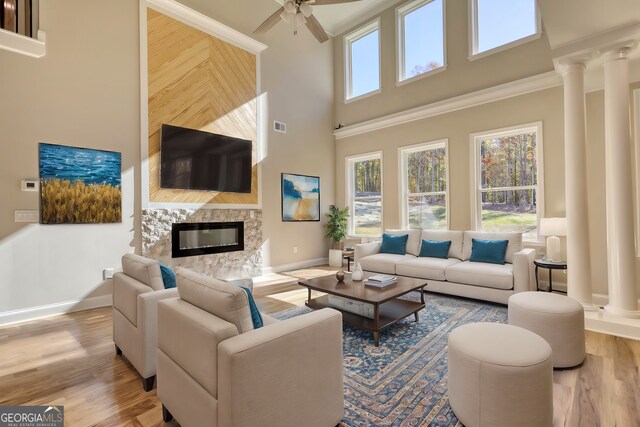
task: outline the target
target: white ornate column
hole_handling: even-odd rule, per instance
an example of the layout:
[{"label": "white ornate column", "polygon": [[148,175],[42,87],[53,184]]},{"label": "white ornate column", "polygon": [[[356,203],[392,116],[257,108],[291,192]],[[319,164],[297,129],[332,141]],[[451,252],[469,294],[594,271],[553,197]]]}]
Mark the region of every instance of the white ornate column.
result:
[{"label": "white ornate column", "polygon": [[558,63],[557,67],[562,76],[564,84],[564,135],[565,157],[565,188],[567,231],[567,254],[568,276],[567,290],[568,296],[580,302],[586,310],[595,310],[599,309],[592,302],[592,289],[589,226],[586,151],[586,107],[584,85],[584,72],[586,67],[584,58],[574,60],[564,60]]},{"label": "white ornate column", "polygon": [[608,278],[609,303],[604,310],[616,315],[636,318],[640,317],[636,288],[636,265],[635,252],[630,138],[629,69],[627,56],[632,47],[627,45],[602,52],[604,64],[605,122],[606,209]]}]

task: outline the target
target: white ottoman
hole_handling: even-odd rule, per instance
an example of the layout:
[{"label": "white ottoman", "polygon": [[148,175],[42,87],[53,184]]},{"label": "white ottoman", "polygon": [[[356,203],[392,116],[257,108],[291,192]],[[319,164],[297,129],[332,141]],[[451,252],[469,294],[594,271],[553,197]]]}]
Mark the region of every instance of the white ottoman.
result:
[{"label": "white ottoman", "polygon": [[586,355],[585,346],[584,312],[581,304],[575,300],[565,296],[551,293],[537,292],[523,292],[512,295],[508,301],[508,323],[515,326],[519,326],[535,333],[545,339],[551,346],[553,353],[553,365],[557,368],[573,367],[582,363]]},{"label": "white ottoman", "polygon": [[490,323],[472,323],[457,328],[451,332],[448,342],[448,394],[451,407],[458,419],[467,427],[516,427],[540,427],[553,426],[553,370],[550,346],[544,339],[525,329],[509,325]]}]

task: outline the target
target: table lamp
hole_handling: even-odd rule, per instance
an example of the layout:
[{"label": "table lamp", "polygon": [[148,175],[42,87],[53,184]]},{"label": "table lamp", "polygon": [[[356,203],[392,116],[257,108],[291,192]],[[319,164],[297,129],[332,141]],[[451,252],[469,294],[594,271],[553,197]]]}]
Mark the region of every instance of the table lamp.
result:
[{"label": "table lamp", "polygon": [[567,236],[567,227],[566,218],[540,218],[540,228],[539,233],[544,236],[548,236],[546,240],[546,255],[549,260],[557,262],[562,261],[561,256],[560,238],[558,236]]}]

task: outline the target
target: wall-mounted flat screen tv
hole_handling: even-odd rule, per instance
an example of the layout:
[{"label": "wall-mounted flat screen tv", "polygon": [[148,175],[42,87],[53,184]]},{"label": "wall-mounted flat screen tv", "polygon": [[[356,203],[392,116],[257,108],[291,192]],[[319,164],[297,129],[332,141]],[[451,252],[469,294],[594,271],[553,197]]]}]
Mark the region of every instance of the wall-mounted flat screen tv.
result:
[{"label": "wall-mounted flat screen tv", "polygon": [[196,130],[163,124],[161,132],[161,188],[241,193],[251,193],[252,169],[252,141]]}]

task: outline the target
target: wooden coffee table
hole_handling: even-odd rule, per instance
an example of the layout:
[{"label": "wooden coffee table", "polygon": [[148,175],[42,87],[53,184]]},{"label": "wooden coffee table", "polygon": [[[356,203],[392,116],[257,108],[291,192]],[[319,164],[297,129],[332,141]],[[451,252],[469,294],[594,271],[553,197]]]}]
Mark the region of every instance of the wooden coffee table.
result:
[{"label": "wooden coffee table", "polygon": [[[374,345],[378,346],[380,332],[384,329],[404,318],[414,313],[415,321],[419,320],[419,310],[425,307],[423,288],[427,285],[426,280],[403,277],[397,277],[397,283],[382,289],[364,285],[363,281],[352,281],[350,277],[345,277],[344,282],[338,282],[334,275],[298,281],[300,285],[308,288],[308,298],[305,305],[313,309],[319,309],[328,307],[336,309],[342,312],[344,323],[373,332]],[[311,294],[312,290],[371,304],[374,306],[374,318],[372,319],[329,306],[328,294],[312,299]],[[421,297],[420,302],[404,300],[398,298],[413,291],[420,291]],[[372,274],[365,274],[366,279]]]}]

